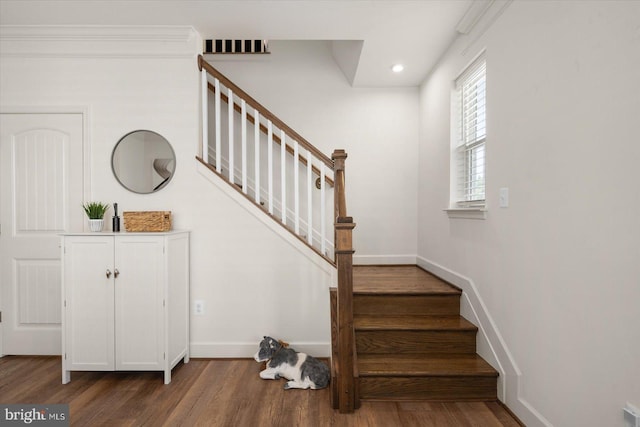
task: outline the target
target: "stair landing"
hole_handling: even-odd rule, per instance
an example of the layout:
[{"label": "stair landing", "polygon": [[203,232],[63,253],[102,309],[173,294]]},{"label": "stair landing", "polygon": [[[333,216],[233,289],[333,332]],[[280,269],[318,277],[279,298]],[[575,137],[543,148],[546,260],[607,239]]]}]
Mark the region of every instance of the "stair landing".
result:
[{"label": "stair landing", "polygon": [[354,293],[363,294],[391,294],[414,295],[430,294],[453,295],[458,295],[462,292],[457,288],[443,281],[437,277],[423,270],[416,266],[409,265],[405,266],[353,266],[353,285]]}]

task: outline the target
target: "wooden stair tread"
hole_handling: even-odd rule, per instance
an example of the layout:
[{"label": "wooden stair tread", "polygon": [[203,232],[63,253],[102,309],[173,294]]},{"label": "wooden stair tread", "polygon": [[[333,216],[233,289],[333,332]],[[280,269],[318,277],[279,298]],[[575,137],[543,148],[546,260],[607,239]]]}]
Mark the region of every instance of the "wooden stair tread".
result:
[{"label": "wooden stair tread", "polygon": [[461,316],[430,316],[408,315],[387,316],[361,314],[354,316],[354,329],[359,330],[419,330],[442,331],[458,330],[477,331],[477,327]]},{"label": "wooden stair tread", "polygon": [[407,295],[422,295],[426,294],[435,295],[458,295],[462,292],[457,288],[416,266],[353,266],[353,284],[354,294]]},{"label": "wooden stair tread", "polygon": [[360,377],[392,376],[397,377],[449,376],[454,377],[475,376],[498,377],[497,371],[483,359],[476,354],[444,355],[398,354],[367,354],[358,356],[358,368]]},{"label": "wooden stair tread", "polygon": [[360,399],[396,401],[419,400],[432,401],[472,401],[497,399],[497,371],[476,353],[476,335],[479,328],[460,315],[461,290],[415,266],[354,266],[353,323],[355,338],[357,385],[357,393]]}]

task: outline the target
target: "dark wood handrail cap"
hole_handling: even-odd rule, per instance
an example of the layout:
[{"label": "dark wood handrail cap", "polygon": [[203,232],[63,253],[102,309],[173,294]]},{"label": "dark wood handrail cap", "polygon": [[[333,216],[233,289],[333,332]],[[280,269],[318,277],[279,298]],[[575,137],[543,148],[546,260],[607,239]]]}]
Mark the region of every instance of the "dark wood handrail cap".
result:
[{"label": "dark wood handrail cap", "polygon": [[350,223],[335,223],[334,226],[336,230],[353,230],[356,226],[356,224],[352,222]]},{"label": "dark wood handrail cap", "polygon": [[353,223],[353,218],[351,217],[337,217],[336,219],[336,223],[340,224]]},{"label": "dark wood handrail cap", "polygon": [[334,160],[337,159],[346,159],[348,156],[345,150],[343,149],[336,149],[332,154],[331,158]]},{"label": "dark wood handrail cap", "polygon": [[350,254],[354,254],[355,252],[355,250],[351,249],[349,250],[335,250],[335,254],[338,255]]}]

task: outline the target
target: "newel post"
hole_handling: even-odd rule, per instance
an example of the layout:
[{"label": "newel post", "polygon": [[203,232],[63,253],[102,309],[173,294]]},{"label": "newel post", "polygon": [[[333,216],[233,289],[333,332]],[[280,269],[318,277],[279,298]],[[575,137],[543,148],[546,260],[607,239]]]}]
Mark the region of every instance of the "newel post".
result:
[{"label": "newel post", "polygon": [[342,413],[349,413],[354,411],[358,404],[355,356],[355,341],[353,323],[353,253],[352,234],[355,224],[352,218],[347,216],[345,188],[345,160],[348,154],[343,150],[336,150],[333,154],[335,177],[334,191],[335,221],[335,259],[337,267],[337,340],[337,360],[333,362],[336,372],[336,382],[333,395],[338,399],[333,405]]}]

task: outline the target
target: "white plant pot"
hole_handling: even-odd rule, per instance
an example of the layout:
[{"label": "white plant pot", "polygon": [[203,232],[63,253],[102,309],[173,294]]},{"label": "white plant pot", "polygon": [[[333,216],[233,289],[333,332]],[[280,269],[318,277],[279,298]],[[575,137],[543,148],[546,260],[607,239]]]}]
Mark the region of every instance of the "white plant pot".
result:
[{"label": "white plant pot", "polygon": [[104,223],[104,219],[89,219],[89,226],[91,231],[94,232],[101,232],[103,228]]}]

